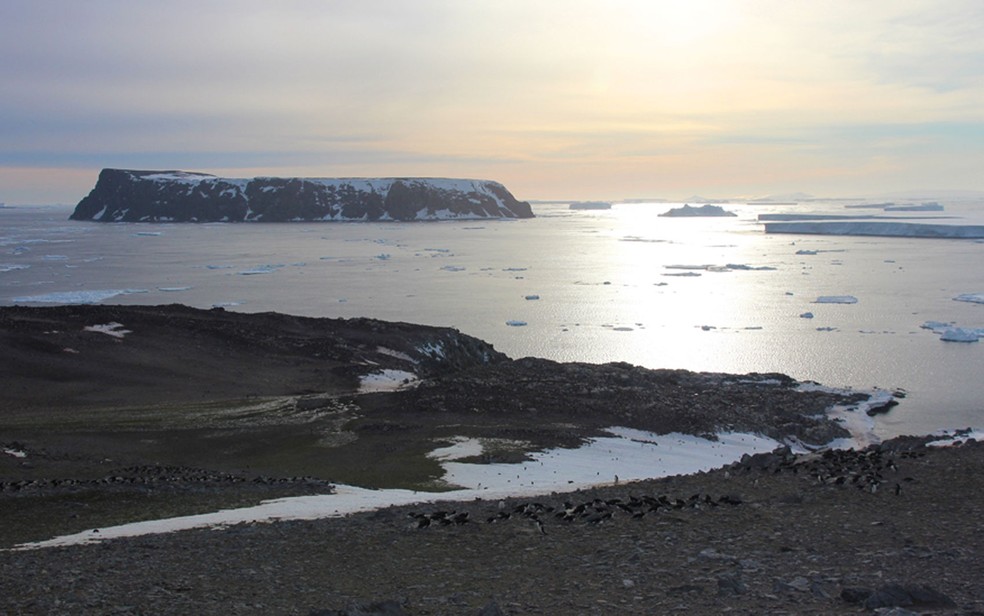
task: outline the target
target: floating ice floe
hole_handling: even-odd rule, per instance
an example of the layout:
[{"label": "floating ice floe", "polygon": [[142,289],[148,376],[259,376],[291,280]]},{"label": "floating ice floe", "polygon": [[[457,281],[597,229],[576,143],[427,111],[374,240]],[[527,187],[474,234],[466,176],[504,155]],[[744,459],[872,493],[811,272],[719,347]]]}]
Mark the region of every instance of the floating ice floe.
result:
[{"label": "floating ice floe", "polygon": [[455,272],[459,272],[467,270],[464,266],[448,265],[439,268],[444,271]]},{"label": "floating ice floe", "polygon": [[140,236],[157,237],[163,235],[163,233],[158,231],[154,232],[146,231],[140,231],[133,234],[136,236]]},{"label": "floating ice floe", "polygon": [[984,304],[984,293],[968,293],[959,295],[953,298],[956,302],[957,301],[976,303]]},{"label": "floating ice floe", "polygon": [[984,337],[984,328],[966,328],[958,327],[952,322],[947,323],[936,321],[926,321],[919,327],[932,331],[940,336],[940,340],[951,342],[977,342],[980,338]]},{"label": "floating ice floe", "polygon": [[0,264],[0,273],[27,269],[31,266],[24,264]]},{"label": "floating ice floe", "polygon": [[849,295],[841,295],[839,296],[818,296],[814,303],[829,304],[854,304],[858,303],[858,299],[856,297]]},{"label": "floating ice floe", "polygon": [[124,338],[126,334],[132,333],[132,331],[124,329],[124,325],[117,322],[109,322],[111,323],[88,326],[84,327],[83,331],[102,333],[120,339]]},{"label": "floating ice floe", "polygon": [[26,452],[18,450],[12,449],[2,449],[2,453],[13,457],[22,459],[27,457]]},{"label": "floating ice floe", "polygon": [[258,266],[255,268],[238,272],[241,275],[255,275],[268,274],[276,271],[284,267],[283,265],[275,264],[267,264]]},{"label": "floating ice floe", "polygon": [[158,287],[158,290],[162,292],[176,292],[187,291],[193,288],[190,286],[185,286],[181,287]]},{"label": "floating ice floe", "polygon": [[94,304],[113,297],[132,294],[147,293],[147,289],[117,289],[115,290],[102,290],[55,292],[47,294],[12,298],[14,303],[41,303],[64,304]]},{"label": "floating ice floe", "polygon": [[506,325],[513,327],[520,327],[528,325],[529,324],[525,321],[519,320],[508,320],[507,322],[506,320]]},{"label": "floating ice floe", "polygon": [[362,376],[360,382],[359,393],[369,393],[394,391],[405,388],[416,382],[418,378],[416,374],[407,371],[391,369],[384,369]]}]

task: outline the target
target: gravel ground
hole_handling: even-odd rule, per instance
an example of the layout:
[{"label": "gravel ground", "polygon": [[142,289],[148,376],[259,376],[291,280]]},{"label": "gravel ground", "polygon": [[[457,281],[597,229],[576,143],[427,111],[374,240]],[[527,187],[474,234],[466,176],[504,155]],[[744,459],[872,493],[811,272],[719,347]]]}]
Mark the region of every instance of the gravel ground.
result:
[{"label": "gravel ground", "polygon": [[336,519],[247,525],[109,541],[85,546],[0,553],[0,612],[7,614],[656,614],[663,613],[810,614],[861,613],[887,603],[908,605],[893,612],[984,614],[984,535],[979,513],[984,509],[984,444],[932,450],[903,440],[862,452],[800,458],[767,455],[712,472],[531,499],[470,502],[388,509]]}]

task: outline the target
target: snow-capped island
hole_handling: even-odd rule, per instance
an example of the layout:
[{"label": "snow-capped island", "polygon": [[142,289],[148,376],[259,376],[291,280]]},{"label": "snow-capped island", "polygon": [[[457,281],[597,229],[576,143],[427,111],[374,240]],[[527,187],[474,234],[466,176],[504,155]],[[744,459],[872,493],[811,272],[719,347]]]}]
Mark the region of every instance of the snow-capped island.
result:
[{"label": "snow-capped island", "polygon": [[106,222],[266,222],[311,221],[399,221],[500,218],[532,218],[530,203],[518,201],[501,183],[485,180],[438,178],[223,178],[201,173],[178,171],[148,171],[103,169],[92,191],[76,207],[70,219]]},{"label": "snow-capped island", "polygon": [[681,207],[677,208],[673,208],[659,215],[662,217],[733,217],[738,215],[726,210],[719,206],[708,204],[698,207],[685,204]]}]

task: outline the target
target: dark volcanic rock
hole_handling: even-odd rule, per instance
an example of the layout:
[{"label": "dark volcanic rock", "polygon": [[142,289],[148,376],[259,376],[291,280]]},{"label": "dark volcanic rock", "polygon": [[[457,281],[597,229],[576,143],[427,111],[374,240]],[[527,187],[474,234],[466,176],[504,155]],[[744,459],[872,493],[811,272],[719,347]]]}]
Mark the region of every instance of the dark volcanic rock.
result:
[{"label": "dark volcanic rock", "polygon": [[92,191],[77,206],[70,219],[106,222],[180,222],[251,221],[274,222],[297,221],[363,221],[392,220],[396,221],[483,218],[533,218],[530,203],[517,201],[505,187],[494,181],[438,178],[390,178],[368,179],[312,178],[221,178],[206,174],[177,171],[148,171],[104,169]]}]

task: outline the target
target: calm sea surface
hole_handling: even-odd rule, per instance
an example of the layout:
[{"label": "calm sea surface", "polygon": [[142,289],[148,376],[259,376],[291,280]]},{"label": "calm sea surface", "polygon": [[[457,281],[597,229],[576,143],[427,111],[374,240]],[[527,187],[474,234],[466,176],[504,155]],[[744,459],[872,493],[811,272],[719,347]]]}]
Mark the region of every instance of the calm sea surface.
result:
[{"label": "calm sea surface", "polygon": [[[755,219],[759,213],[806,212],[845,213],[843,201],[794,205],[725,205],[739,217],[682,219],[657,216],[676,204],[620,204],[606,211],[571,211],[564,205],[536,205],[533,220],[413,223],[165,224],[105,224],[68,221],[69,207],[0,208],[0,305],[87,302],[130,304],[181,303],[205,308],[217,305],[244,312],[275,311],[313,316],[346,317],[364,316],[452,327],[484,339],[512,357],[531,355],[566,361],[624,361],[645,366],[733,372],[778,372],[836,387],[905,389],[909,394],[899,407],[876,421],[882,436],[984,425],[984,343],[945,342],[921,324],[931,320],[984,329],[984,304],[953,300],[960,294],[984,293],[984,241],[960,240],[766,235]],[[945,204],[949,224],[982,224],[983,204]],[[854,296],[858,303],[815,303],[819,296]],[[882,212],[851,209],[853,215]]]}]

